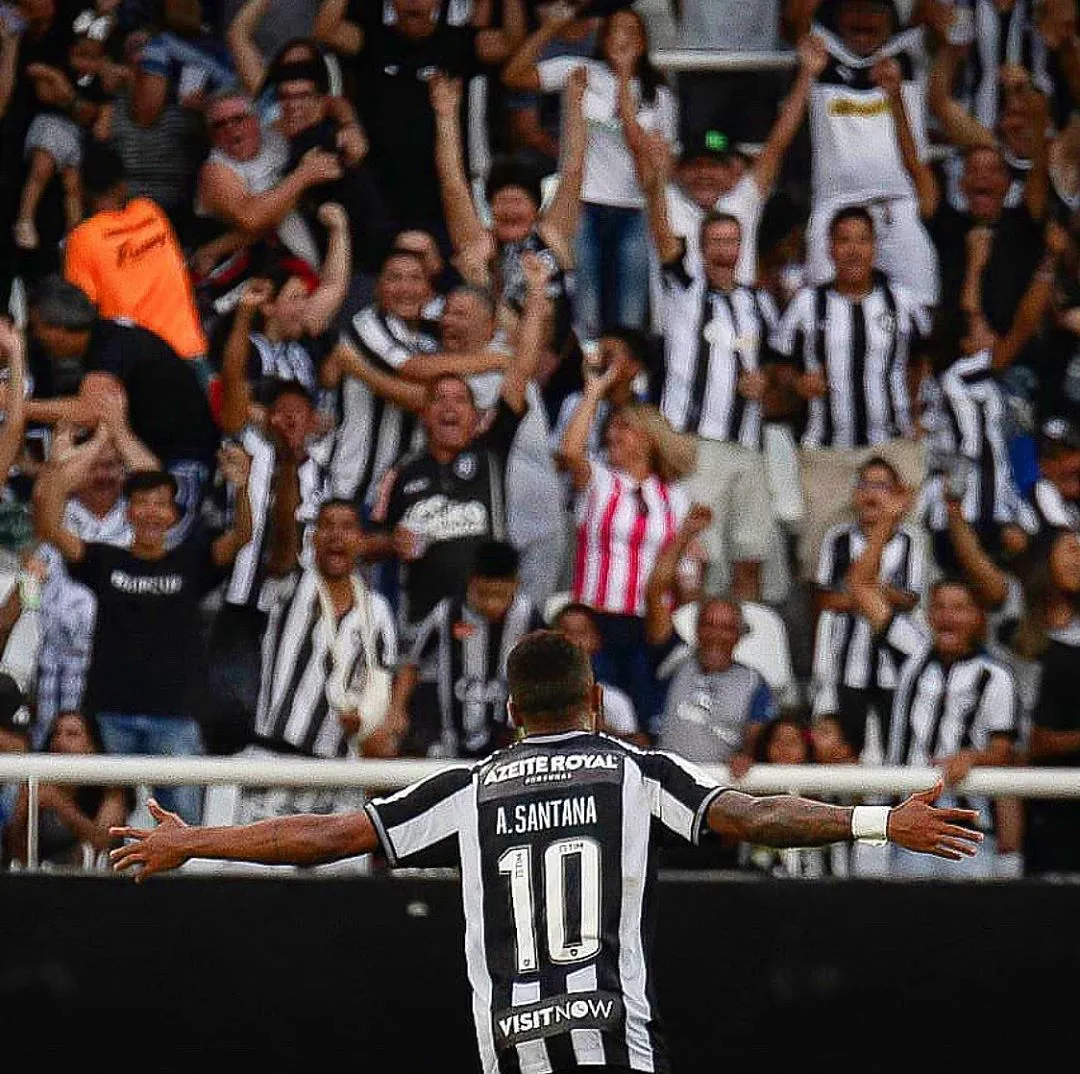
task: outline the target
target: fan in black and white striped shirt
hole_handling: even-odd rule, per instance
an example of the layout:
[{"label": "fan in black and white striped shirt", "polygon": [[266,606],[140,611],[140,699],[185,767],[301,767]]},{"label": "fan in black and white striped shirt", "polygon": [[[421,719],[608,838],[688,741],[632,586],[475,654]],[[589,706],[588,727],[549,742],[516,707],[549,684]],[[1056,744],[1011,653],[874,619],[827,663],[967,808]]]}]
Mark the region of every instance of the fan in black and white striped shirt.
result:
[{"label": "fan in black and white striped shirt", "polygon": [[929,330],[929,322],[913,295],[875,270],[875,226],[869,211],[859,206],[840,210],[832,219],[829,234],[835,276],[830,284],[800,289],[785,311],[771,344],[784,363],[777,377],[806,401],[805,422],[801,437],[800,467],[806,512],[801,539],[800,555],[804,576],[812,579],[825,529],[847,516],[847,498],[860,466],[874,453],[885,458],[913,488],[921,486],[924,468],[923,453],[915,438],[907,380],[910,349]]},{"label": "fan in black and white striped shirt", "polygon": [[506,662],[511,651],[524,635],[543,625],[542,617],[520,587],[518,551],[507,541],[491,540],[477,547],[464,595],[444,598],[416,628],[410,654],[402,661],[400,695],[404,704],[413,701],[408,746],[402,752],[431,756],[479,758],[511,740],[506,718]]},{"label": "fan in black and white striped shirt", "polygon": [[669,221],[663,169],[657,168],[646,177],[650,224],[662,269],[662,307],[658,321],[663,326],[665,375],[660,410],[676,430],[698,437],[698,459],[688,490],[693,499],[711,507],[714,521],[701,537],[707,560],[705,586],[708,592],[735,592],[744,599],[784,600],[788,586],[786,561],[775,553],[782,543],[770,500],[762,450],[762,400],[768,387],[768,341],[779,320],[772,298],[766,292],[736,283],[742,241],[741,226],[735,216],[714,212],[706,215],[700,229],[700,263],[689,259],[686,242],[675,234]]},{"label": "fan in black and white striped shirt", "polygon": [[328,500],[321,506],[313,534],[313,567],[294,570],[264,587],[264,601],[269,613],[263,644],[262,676],[255,725],[256,742],[272,752],[331,758],[346,756],[367,714],[344,710],[332,687],[336,680],[345,691],[362,684],[368,664],[390,670],[397,662],[397,645],[393,614],[386,599],[370,590],[353,568],[362,548],[363,534],[355,507],[346,501]]},{"label": "fan in black and white striped shirt", "polygon": [[[894,610],[878,583],[884,546],[908,507],[905,497],[894,494],[878,522],[870,528],[865,549],[849,573],[849,585],[857,608],[898,665],[886,762],[894,766],[940,766],[947,789],[960,782],[974,766],[1003,766],[1013,762],[1013,744],[1021,718],[1019,696],[1012,670],[990,656],[985,649],[986,615],[967,582],[947,575],[937,580],[930,590],[925,624]],[[903,875],[921,874],[924,869],[957,876],[956,868],[897,855],[890,860],[890,868]],[[967,801],[963,794],[955,800],[978,810],[980,827],[992,835],[995,821],[992,803],[984,799]],[[994,857],[992,840],[979,862],[965,863],[962,869],[990,876]]]},{"label": "fan in black and white striped shirt", "polygon": [[327,379],[339,387],[339,427],[329,467],[330,494],[371,507],[379,483],[397,458],[420,445],[423,436],[412,414],[374,391],[357,372],[355,363],[367,363],[384,373],[405,375],[410,362],[437,349],[436,341],[421,330],[421,314],[430,289],[421,256],[410,251],[392,250],[384,261],[378,278],[375,302],[359,311],[349,322],[328,362]]},{"label": "fan in black and white striped shirt", "polygon": [[[847,586],[848,571],[865,549],[869,529],[878,521],[887,499],[900,491],[899,475],[884,459],[874,458],[861,468],[852,498],[857,521],[840,524],[827,531],[822,545],[817,577],[819,610],[814,647],[812,705],[814,715],[836,713],[849,747],[860,757],[866,745],[867,719],[873,709],[881,727],[880,743],[887,743],[896,670],[893,662],[873,637],[869,623],[855,612],[853,600]],[[894,531],[884,549],[879,578],[885,597],[896,611],[911,611],[923,594],[925,574],[925,553],[915,528],[903,524]]]},{"label": "fan in black and white striped shirt", "polygon": [[245,827],[183,828],[154,805],[150,810],[162,824],[154,830],[124,829],[130,842],[112,855],[115,870],[138,868],[142,879],[196,856],[276,865],[328,863],[380,849],[392,867],[444,865],[460,867],[465,929],[465,952],[481,1066],[484,1074],[562,1074],[572,1072],[670,1071],[670,1058],[656,1004],[651,952],[655,910],[654,885],[662,839],[696,843],[707,828],[724,839],[768,846],[822,846],[859,837],[897,840],[909,849],[959,859],[975,852],[979,836],[963,827],[975,814],[932,807],[933,792],[919,794],[865,826],[852,809],[788,795],[757,798],[718,785],[693,766],[668,752],[638,749],[596,731],[603,703],[585,653],[560,634],[540,630],[523,638],[508,658],[509,715],[524,731],[521,741],[470,766],[453,765],[399,792],[368,802],[365,811],[332,817],[279,817]]},{"label": "fan in black and white striped shirt", "polygon": [[933,345],[934,364],[942,371],[925,383],[928,399],[926,422],[939,458],[938,473],[929,475],[923,497],[927,523],[934,535],[935,557],[943,571],[955,570],[955,557],[949,540],[945,492],[950,470],[962,497],[963,516],[976,530],[983,546],[993,555],[1010,542],[1012,530],[1020,540],[1021,498],[1014,480],[1006,438],[1004,398],[998,381],[1040,328],[1052,300],[1057,265],[1069,243],[1062,230],[1053,225],[1046,231],[1046,252],[1037,272],[1029,283],[1008,330],[1000,336],[993,331],[982,312],[981,281],[993,237],[986,228],[971,232],[964,305],[974,313],[943,307],[937,311]]},{"label": "fan in black and white striped shirt", "polygon": [[799,391],[808,398],[808,414],[801,440],[803,447],[826,448],[857,448],[877,445],[914,434],[907,378],[910,347],[929,331],[930,324],[925,312],[909,292],[873,270],[873,226],[867,211],[855,208],[836,214],[832,230],[833,255],[838,276],[829,284],[801,289],[786,309],[772,341],[775,351],[815,381],[801,384]]}]

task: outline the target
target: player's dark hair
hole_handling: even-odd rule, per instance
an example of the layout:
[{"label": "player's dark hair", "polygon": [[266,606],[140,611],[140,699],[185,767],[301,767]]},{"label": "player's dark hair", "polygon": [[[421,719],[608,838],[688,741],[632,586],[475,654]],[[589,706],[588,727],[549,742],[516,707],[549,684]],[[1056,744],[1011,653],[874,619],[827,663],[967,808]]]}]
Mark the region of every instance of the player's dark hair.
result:
[{"label": "player's dark hair", "polygon": [[170,489],[174,502],[178,495],[179,489],[177,480],[169,471],[160,469],[154,470],[148,469],[131,472],[125,480],[123,488],[124,497],[130,501],[133,495],[138,493],[152,491],[158,488],[165,487]]},{"label": "player's dark hair", "polygon": [[589,657],[561,633],[549,630],[537,630],[526,635],[512,650],[507,661],[507,677],[509,692],[516,715],[525,719],[545,718],[552,722],[569,721],[590,703],[593,675]]},{"label": "player's dark hair", "polygon": [[516,579],[519,573],[520,557],[516,548],[508,542],[499,540],[488,540],[478,546],[473,555],[471,572],[474,576],[485,579],[510,581]]}]

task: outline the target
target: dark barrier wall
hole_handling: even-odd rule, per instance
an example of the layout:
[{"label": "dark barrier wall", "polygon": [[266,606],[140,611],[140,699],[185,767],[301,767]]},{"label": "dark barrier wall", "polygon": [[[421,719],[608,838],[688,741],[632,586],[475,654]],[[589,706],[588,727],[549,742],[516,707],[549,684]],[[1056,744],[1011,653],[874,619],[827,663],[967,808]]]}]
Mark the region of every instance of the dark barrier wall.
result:
[{"label": "dark barrier wall", "polygon": [[[300,880],[166,876],[142,886],[114,878],[37,878],[0,876],[0,1016],[6,1057],[41,1049],[51,1061],[17,1069],[52,1071],[61,1058],[95,1070],[107,1058],[116,1070],[346,1071],[364,1074],[478,1071],[462,951],[462,925],[457,881],[413,876]],[[1076,1028],[1080,1023],[1080,887],[1019,881],[986,885],[671,879],[662,883],[654,972],[679,1074],[730,1070],[807,1071],[1037,1070],[1064,1043],[1074,1064]]]}]

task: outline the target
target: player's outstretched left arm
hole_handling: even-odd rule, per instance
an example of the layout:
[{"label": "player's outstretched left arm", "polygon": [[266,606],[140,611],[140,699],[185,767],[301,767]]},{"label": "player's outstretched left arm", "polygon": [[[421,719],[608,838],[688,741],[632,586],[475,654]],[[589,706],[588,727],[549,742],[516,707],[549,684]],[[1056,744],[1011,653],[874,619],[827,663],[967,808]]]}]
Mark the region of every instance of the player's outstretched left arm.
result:
[{"label": "player's outstretched left arm", "polygon": [[793,795],[754,796],[729,789],[718,795],[709,808],[708,825],[714,832],[729,839],[773,847],[805,847],[852,841],[857,838],[883,838],[909,850],[958,861],[975,854],[984,836],[973,827],[978,817],[977,811],[955,808],[938,808],[932,804],[942,792],[943,784],[940,780],[933,788],[913,794],[897,806],[886,811],[881,807],[857,807],[865,811],[856,816],[854,807],[832,805]]},{"label": "player's outstretched left arm", "polygon": [[177,868],[192,858],[200,858],[270,864],[315,865],[372,852],[378,845],[373,823],[364,812],[325,815],[301,814],[265,820],[242,826],[200,827],[187,825],[177,814],[165,810],[151,798],[147,807],[158,825],[150,829],[122,826],[110,828],[110,835],[128,841],[110,853],[112,868],[118,872],[136,868],[136,881]]}]

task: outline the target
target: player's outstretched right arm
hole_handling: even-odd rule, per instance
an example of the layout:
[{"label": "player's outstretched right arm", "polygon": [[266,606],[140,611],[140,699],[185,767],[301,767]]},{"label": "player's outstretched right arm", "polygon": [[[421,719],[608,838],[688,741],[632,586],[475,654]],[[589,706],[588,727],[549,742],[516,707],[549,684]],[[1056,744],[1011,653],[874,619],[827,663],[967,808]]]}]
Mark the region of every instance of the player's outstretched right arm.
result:
[{"label": "player's outstretched right arm", "polygon": [[726,838],[770,847],[810,847],[865,838],[892,842],[909,850],[958,861],[975,854],[984,835],[973,827],[979,815],[973,810],[934,807],[932,803],[942,793],[943,785],[940,780],[934,788],[911,795],[896,807],[857,807],[863,811],[857,816],[853,807],[832,805],[793,795],[776,795],[757,797],[728,789],[715,798],[709,807],[708,824],[713,831]]},{"label": "player's outstretched right arm", "polygon": [[378,841],[372,822],[364,812],[325,815],[301,814],[265,820],[242,826],[201,827],[189,826],[177,815],[163,809],[151,798],[147,808],[158,823],[155,828],[145,829],[124,826],[110,828],[110,835],[129,841],[109,854],[114,871],[137,870],[135,880],[142,881],[154,874],[178,868],[193,857],[267,864],[317,865],[375,851]]}]

